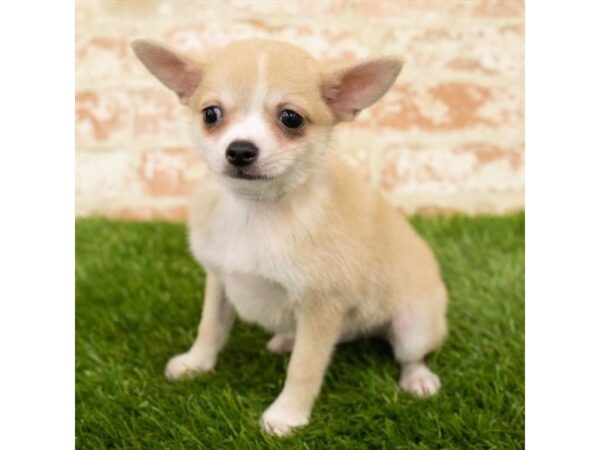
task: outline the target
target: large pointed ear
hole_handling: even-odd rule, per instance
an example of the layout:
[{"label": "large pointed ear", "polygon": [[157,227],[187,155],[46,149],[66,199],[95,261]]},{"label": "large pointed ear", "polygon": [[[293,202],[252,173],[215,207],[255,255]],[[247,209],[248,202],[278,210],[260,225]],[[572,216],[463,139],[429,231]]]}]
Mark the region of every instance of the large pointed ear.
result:
[{"label": "large pointed ear", "polygon": [[201,78],[201,67],[199,62],[170,48],[163,44],[152,40],[138,39],[131,43],[132,48],[136,55],[148,70],[160,81],[168,88],[175,92],[184,103],[190,98],[200,84]]},{"label": "large pointed ear", "polygon": [[359,111],[373,104],[385,94],[395,81],[402,67],[402,61],[397,58],[387,57],[367,60],[324,72],[322,87],[322,94],[325,101],[333,112],[336,119],[340,121],[348,121],[353,119]]}]

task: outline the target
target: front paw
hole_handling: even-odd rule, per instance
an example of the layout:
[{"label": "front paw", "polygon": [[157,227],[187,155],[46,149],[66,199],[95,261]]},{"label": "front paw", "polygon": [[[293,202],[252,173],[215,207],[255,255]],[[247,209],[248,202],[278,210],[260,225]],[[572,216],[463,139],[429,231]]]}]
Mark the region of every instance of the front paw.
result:
[{"label": "front paw", "polygon": [[190,352],[188,352],[172,357],[168,362],[165,371],[165,375],[168,380],[173,381],[184,378],[190,378],[200,373],[208,372],[214,368],[215,364],[215,358],[208,357],[208,356]]},{"label": "front paw", "polygon": [[290,408],[286,408],[282,406],[281,402],[275,401],[263,414],[260,423],[263,430],[270,434],[276,435],[281,437],[291,434],[295,428],[308,424],[309,420],[309,414],[299,411],[295,411]]}]

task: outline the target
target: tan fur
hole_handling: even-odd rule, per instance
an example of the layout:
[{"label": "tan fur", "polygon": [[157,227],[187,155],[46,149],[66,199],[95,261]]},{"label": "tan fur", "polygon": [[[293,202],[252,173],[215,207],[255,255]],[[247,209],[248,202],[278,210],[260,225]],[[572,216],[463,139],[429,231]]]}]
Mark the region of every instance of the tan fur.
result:
[{"label": "tan fur", "polygon": [[[385,93],[399,72],[401,64],[392,58],[369,60],[341,69],[326,68],[302,50],[285,43],[266,41],[243,41],[197,59],[199,84],[194,94],[183,100],[195,113],[196,145],[216,176],[213,185],[203,187],[192,202],[189,229],[191,251],[209,273],[202,319],[196,341],[188,352],[171,359],[165,373],[171,380],[213,368],[230,331],[235,311],[240,318],[260,325],[276,334],[268,346],[276,354],[293,348],[284,390],[263,415],[261,422],[266,431],[281,435],[307,423],[335,343],[373,334],[388,339],[404,368],[400,386],[419,395],[434,394],[440,386],[439,378],[425,366],[423,357],[440,346],[445,338],[447,294],[434,256],[425,242],[417,235],[403,215],[386,203],[379,193],[344,162],[344,153],[330,147],[330,129],[338,120],[348,120]],[[225,149],[232,138],[252,139],[260,149],[256,168],[265,180],[240,180],[226,176]],[[296,133],[278,123],[278,112],[287,108],[303,114],[307,125]],[[202,124],[202,109],[216,104],[224,111],[219,131]],[[151,59],[156,50],[144,51],[160,44],[139,40],[133,47],[147,67],[154,67]]]}]

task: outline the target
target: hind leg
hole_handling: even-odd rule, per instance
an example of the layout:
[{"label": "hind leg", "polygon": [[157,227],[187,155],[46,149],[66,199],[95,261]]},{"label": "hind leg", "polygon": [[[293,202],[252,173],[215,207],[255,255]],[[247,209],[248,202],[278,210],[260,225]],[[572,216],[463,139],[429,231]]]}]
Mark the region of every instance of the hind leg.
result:
[{"label": "hind leg", "polygon": [[281,355],[288,352],[292,351],[294,344],[294,335],[282,333],[283,334],[277,334],[272,337],[267,344],[267,349],[271,352],[277,355]]},{"label": "hind leg", "polygon": [[401,364],[401,375],[399,384],[402,389],[421,397],[426,397],[434,394],[440,389],[441,385],[439,377],[429,369],[425,362],[425,356],[442,344],[446,334],[445,310],[438,311],[430,305],[426,307],[410,306],[405,307],[395,315],[390,324],[388,338],[392,346],[396,360]]}]

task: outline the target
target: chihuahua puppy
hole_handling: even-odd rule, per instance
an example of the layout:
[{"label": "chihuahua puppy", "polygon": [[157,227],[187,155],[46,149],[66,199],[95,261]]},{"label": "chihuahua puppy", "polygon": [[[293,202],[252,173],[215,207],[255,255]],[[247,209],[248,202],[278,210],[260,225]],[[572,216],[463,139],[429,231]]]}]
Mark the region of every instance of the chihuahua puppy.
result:
[{"label": "chihuahua puppy", "polygon": [[262,40],[240,41],[206,55],[184,54],[155,41],[135,40],[131,46],[143,65],[192,110],[194,139],[201,156],[215,175],[192,200],[189,224],[189,239],[192,253],[207,272],[205,298],[197,338],[188,351],[169,360],[165,377],[175,380],[213,369],[230,333],[235,317],[262,326],[274,335],[266,346],[272,353],[292,352],[283,391],[260,418],[264,431],[282,436],[307,423],[336,344],[366,335],[387,338],[402,369],[399,384],[404,389],[419,396],[430,396],[440,389],[440,379],[425,365],[424,357],[442,344],[446,334],[447,293],[434,254],[401,213],[385,202],[376,189],[346,163],[344,156],[329,145],[332,128],[338,122],[352,120],[358,112],[374,103],[392,86],[403,65],[397,58],[379,58],[328,68],[299,48],[286,43]]}]

